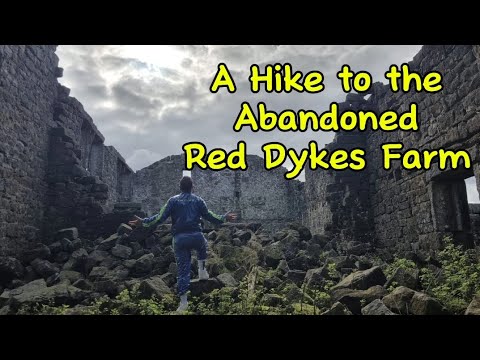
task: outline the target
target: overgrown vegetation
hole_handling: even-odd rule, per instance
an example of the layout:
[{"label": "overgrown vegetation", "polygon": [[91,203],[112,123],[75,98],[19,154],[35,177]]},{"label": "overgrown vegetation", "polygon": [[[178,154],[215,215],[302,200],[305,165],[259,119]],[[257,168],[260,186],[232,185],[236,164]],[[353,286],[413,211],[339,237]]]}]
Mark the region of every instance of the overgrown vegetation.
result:
[{"label": "overgrown vegetation", "polygon": [[[226,287],[214,290],[211,293],[189,299],[189,311],[185,314],[196,315],[264,315],[268,314],[295,315],[318,315],[329,308],[331,304],[330,297],[328,293],[329,288],[334,285],[333,281],[327,280],[323,286],[310,287],[304,286],[300,289],[291,282],[286,281],[276,290],[264,288],[263,283],[265,277],[271,275],[272,270],[267,272],[255,267],[241,280],[237,288]],[[52,304],[46,305],[37,305],[24,307],[19,310],[17,314],[60,315],[74,314],[85,315],[158,315],[175,314],[175,310],[178,304],[178,299],[173,296],[166,296],[160,300],[155,298],[147,299],[143,298],[135,287],[131,290],[126,289],[112,299],[106,296],[98,299],[90,305],[72,308],[66,305],[56,307]],[[334,265],[328,268],[334,272]]]},{"label": "overgrown vegetation", "polygon": [[[389,264],[384,268],[384,272],[387,278],[391,278],[398,269],[402,269],[406,270],[411,269],[416,269],[417,267],[415,263],[411,260],[406,259],[395,256],[393,262]],[[399,286],[398,282],[394,281],[392,281],[389,286],[387,290],[391,292],[392,291],[397,287]]]},{"label": "overgrown vegetation", "polygon": [[393,262],[389,264],[385,267],[384,272],[388,279],[391,275],[392,277],[396,270],[400,268],[405,269],[417,269],[416,264],[411,260],[407,260],[409,259],[395,257]]},{"label": "overgrown vegetation", "polygon": [[437,256],[442,268],[435,271],[427,267],[421,269],[421,280],[422,286],[426,292],[436,298],[446,306],[449,311],[456,314],[460,314],[464,312],[474,295],[480,291],[480,264],[475,255],[468,251],[464,251],[460,246],[455,246],[451,237],[445,238],[445,247]]},{"label": "overgrown vegetation", "polygon": [[[298,286],[280,274],[278,269],[264,269],[255,265],[245,266],[245,275],[237,288],[225,287],[197,297],[190,297],[189,311],[185,314],[202,315],[248,315],[271,314],[294,315],[320,314],[331,307],[332,303],[330,288],[337,283],[339,278],[335,263],[327,263],[327,274],[320,284],[307,286],[306,282]],[[422,290],[437,299],[453,314],[462,314],[470,303],[475,294],[480,292],[480,263],[474,251],[465,251],[459,246],[455,246],[451,238],[445,238],[445,248],[436,256],[441,266],[427,265],[420,269],[420,277]],[[142,298],[137,286],[130,290],[124,290],[113,299],[106,296],[95,300],[92,304],[71,308],[66,305],[54,307],[54,304],[26,306],[18,310],[18,314],[33,314],[56,315],[70,314],[101,315],[157,315],[174,314],[179,300],[172,295],[158,299],[154,298],[148,299]],[[382,267],[386,276],[390,279],[399,268],[407,270],[417,269],[417,265],[411,260],[396,257],[393,262]],[[285,279],[271,288],[267,287],[267,279]],[[393,290],[398,284],[391,282],[389,290]]]}]

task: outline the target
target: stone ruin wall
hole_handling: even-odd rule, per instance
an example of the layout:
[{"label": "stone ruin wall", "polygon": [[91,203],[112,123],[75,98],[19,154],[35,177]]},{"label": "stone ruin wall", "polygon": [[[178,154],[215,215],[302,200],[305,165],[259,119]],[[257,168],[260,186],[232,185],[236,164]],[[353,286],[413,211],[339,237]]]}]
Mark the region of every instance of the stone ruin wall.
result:
[{"label": "stone ruin wall", "polygon": [[[194,182],[194,193],[202,197],[206,202],[209,209],[222,215],[228,211],[234,211],[238,213],[242,222],[260,222],[269,229],[273,230],[290,221],[302,221],[304,199],[303,194],[303,184],[299,181],[288,181],[283,178],[286,169],[277,169],[270,171],[266,171],[263,166],[263,159],[257,156],[247,155],[248,170],[241,171],[224,170],[220,171],[204,170],[194,167],[191,175]],[[163,206],[170,197],[179,193],[179,181],[182,176],[184,168],[184,155],[171,155],[137,172],[132,178],[133,195],[131,200],[142,204],[142,209],[149,214],[154,214]]]},{"label": "stone ruin wall", "polygon": [[[392,93],[387,86],[380,83],[374,84],[370,98],[364,101],[363,96],[348,95],[346,102],[342,104],[343,109],[351,108],[372,110],[382,112],[389,109],[405,112],[411,102],[418,103],[420,132],[390,132],[338,133],[330,148],[347,148],[354,144],[367,150],[367,171],[354,173],[343,172],[307,171],[306,175],[307,223],[317,232],[331,232],[341,240],[352,241],[366,241],[374,244],[379,251],[383,249],[390,253],[420,252],[431,253],[437,251],[445,234],[451,235],[460,243],[471,244],[471,233],[478,234],[478,222],[473,215],[469,222],[469,212],[464,179],[475,175],[478,188],[480,184],[480,163],[479,152],[480,130],[480,50],[478,46],[424,46],[409,64],[411,68],[423,74],[432,70],[440,71],[443,76],[443,90],[437,94],[419,93]],[[414,148],[421,150],[432,149],[465,149],[469,152],[475,165],[473,171],[440,171],[434,167],[430,170],[407,171],[399,167],[399,162],[393,162],[393,168],[387,172],[381,167],[383,156],[380,145],[387,142],[402,142],[405,149]]]},{"label": "stone ruin wall", "polygon": [[57,79],[62,76],[63,71],[58,66],[58,58],[55,53],[56,46],[0,45],[0,255],[16,254],[37,240],[48,238],[47,234],[59,227],[75,224],[87,226],[89,219],[112,208],[115,201],[122,196],[121,192],[122,176],[132,172],[114,149],[103,145],[104,139],[78,101],[68,96],[69,90],[59,84]]},{"label": "stone ruin wall", "polygon": [[[306,183],[283,180],[284,168],[265,172],[262,159],[256,156],[248,156],[249,169],[245,172],[192,170],[195,192],[206,200],[209,208],[221,214],[231,209],[239,213],[242,221],[260,221],[273,228],[292,220],[304,222],[315,233],[325,233],[344,241],[369,242],[378,249],[393,252],[420,251],[431,252],[438,249],[443,235],[448,232],[464,242],[471,233],[478,239],[480,219],[478,206],[468,207],[463,179],[475,175],[480,186],[480,163],[478,146],[480,134],[480,46],[424,46],[410,63],[412,69],[424,73],[435,68],[444,74],[444,90],[439,94],[391,93],[385,85],[377,83],[372,88],[369,99],[351,93],[340,108],[369,109],[380,112],[388,108],[403,112],[413,100],[419,105],[420,132],[415,133],[391,132],[338,133],[328,149],[361,147],[367,150],[367,170],[362,172],[342,171],[306,171]],[[16,46],[0,45],[0,255],[15,254],[35,241],[48,239],[48,234],[59,228],[75,225],[85,232],[95,227],[94,219],[112,210],[115,203],[127,201],[139,202],[149,215],[155,213],[176,192],[184,167],[183,155],[170,156],[134,173],[114,147],[104,145],[104,138],[80,103],[69,95],[69,90],[58,83],[57,78],[62,76],[54,46]],[[380,143],[400,141],[408,148],[467,148],[475,163],[473,171],[440,172],[436,170],[409,172],[396,167],[387,172],[380,167],[382,157]]]}]

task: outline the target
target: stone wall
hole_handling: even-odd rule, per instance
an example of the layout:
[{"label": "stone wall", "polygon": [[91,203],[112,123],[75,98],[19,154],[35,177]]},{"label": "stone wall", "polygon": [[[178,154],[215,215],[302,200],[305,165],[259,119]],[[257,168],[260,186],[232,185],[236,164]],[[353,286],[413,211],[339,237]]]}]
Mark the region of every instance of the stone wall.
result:
[{"label": "stone wall", "polygon": [[[328,234],[344,242],[354,241],[365,242],[373,242],[373,224],[369,198],[368,172],[347,170],[340,171],[324,170],[313,171],[306,168],[305,196],[306,204],[304,223],[310,228],[313,233]],[[339,149],[365,148],[365,135],[358,133],[342,133],[335,136],[334,141],[325,147],[329,152]]]},{"label": "stone wall", "polygon": [[[241,221],[247,222],[254,221],[262,222],[265,226],[272,229],[283,223],[291,221],[301,221],[304,206],[303,185],[300,181],[286,181],[283,176],[287,169],[277,169],[270,171],[266,171],[263,166],[263,159],[257,156],[247,155],[247,161],[249,168],[245,171],[236,171],[226,170],[218,171],[204,170],[196,168],[192,169],[192,178],[194,182],[194,193],[202,197],[213,212],[223,214],[230,210],[238,213]],[[178,155],[165,158],[137,172],[133,177],[133,194],[132,201],[142,203],[143,210],[150,214],[156,213],[170,197],[179,193],[179,181],[183,175],[184,159],[183,155]]]},{"label": "stone wall", "polygon": [[[344,214],[359,208],[365,210],[365,219],[372,219],[373,232],[370,241],[375,243],[377,249],[386,249],[389,253],[414,251],[433,253],[440,248],[444,234],[452,235],[458,242],[471,245],[471,233],[464,179],[475,174],[479,184],[479,179],[480,103],[480,77],[479,46],[424,46],[409,64],[412,69],[424,74],[428,71],[435,70],[442,72],[444,89],[436,94],[391,92],[386,84],[376,83],[371,90],[371,97],[362,101],[363,96],[347,96],[347,105],[380,112],[390,109],[404,112],[412,102],[418,103],[420,131],[416,132],[378,132],[368,131],[363,134],[367,156],[367,171],[356,174],[356,182],[368,182],[368,196],[363,196],[364,192],[353,194],[349,186],[342,187],[333,185],[341,183],[344,175],[332,174],[307,173],[306,181],[307,215],[308,222],[321,232],[332,228],[339,233],[355,228],[355,218]],[[406,149],[467,149],[475,162],[474,171],[440,171],[434,167],[428,171],[406,171],[396,162],[391,170],[387,171],[382,168],[382,144],[389,142],[402,142]],[[338,205],[338,201],[350,197],[355,207]],[[349,136],[344,133],[338,133],[336,143]],[[372,229],[367,227],[365,234],[369,234]],[[351,234],[355,239],[359,235]],[[325,179],[325,184],[319,183]]]},{"label": "stone wall", "polygon": [[[329,149],[363,147],[367,153],[367,169],[361,172],[343,171],[306,170],[306,183],[283,179],[285,169],[265,171],[262,158],[248,155],[249,168],[246,172],[192,170],[196,193],[204,198],[211,209],[221,214],[231,209],[239,213],[241,221],[259,221],[274,230],[278,224],[293,221],[302,221],[315,232],[328,234],[342,242],[371,243],[380,253],[433,252],[438,250],[445,234],[452,235],[457,242],[470,246],[478,236],[478,216],[468,208],[464,179],[474,175],[480,184],[480,46],[424,46],[410,63],[411,69],[424,73],[431,70],[442,71],[444,90],[438,94],[390,92],[386,85],[376,83],[369,92],[371,96],[366,101],[363,95],[349,94],[340,109],[365,109],[381,112],[391,109],[403,112],[412,101],[419,105],[420,132],[389,132],[337,133]],[[61,226],[77,226],[86,233],[95,227],[95,221],[113,209],[115,203],[129,201],[141,203],[145,212],[151,216],[172,196],[179,192],[178,183],[184,168],[183,155],[170,156],[134,173],[115,149],[104,144],[105,139],[78,101],[69,96],[69,90],[58,83],[57,78],[62,76],[54,46],[20,46],[0,45],[0,255],[17,253],[39,239],[48,242],[51,233]],[[427,149],[468,149],[475,163],[472,170],[440,171],[434,167],[428,171],[405,171],[395,161],[390,171],[383,170],[381,145],[386,142],[403,142],[406,148]]]},{"label": "stone wall", "polygon": [[163,205],[167,202],[169,198],[179,193],[179,181],[182,177],[184,166],[184,158],[180,155],[171,155],[151,165],[136,172],[132,180],[132,201],[137,202],[142,204],[142,209],[150,216],[158,212]]},{"label": "stone wall", "polygon": [[104,183],[108,185],[109,195],[104,207],[106,211],[111,212],[115,203],[125,201],[129,201],[132,195],[132,187],[131,180],[134,172],[126,163],[124,159],[113,146],[98,146],[94,145],[91,160],[91,164],[90,173],[100,178]]},{"label": "stone wall", "polygon": [[472,232],[475,243],[478,246],[480,246],[480,204],[469,204],[469,209],[471,224]]},{"label": "stone wall", "polygon": [[16,253],[37,237],[42,226],[46,200],[47,184],[45,179],[47,170],[49,129],[54,123],[53,110],[57,92],[58,59],[54,52],[56,46],[24,46],[0,45],[0,255]]},{"label": "stone wall", "polygon": [[80,103],[69,95],[69,90],[58,83],[57,78],[62,76],[63,71],[58,66],[58,58],[55,54],[56,46],[43,45],[0,45],[0,255],[17,253],[37,241],[49,241],[49,235],[55,227],[63,225],[85,227],[89,219],[113,208],[113,203],[123,197],[125,187],[128,183],[124,176],[133,172],[114,148],[103,146],[104,138]]}]

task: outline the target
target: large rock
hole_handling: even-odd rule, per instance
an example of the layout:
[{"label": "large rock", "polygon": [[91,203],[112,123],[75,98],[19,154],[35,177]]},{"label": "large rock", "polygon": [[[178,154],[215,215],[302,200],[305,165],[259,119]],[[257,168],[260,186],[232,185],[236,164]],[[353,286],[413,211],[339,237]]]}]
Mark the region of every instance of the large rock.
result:
[{"label": "large rock", "polygon": [[122,282],[128,277],[129,273],[128,269],[120,265],[114,269],[111,270],[106,267],[101,266],[93,268],[88,276],[90,280],[95,281],[105,281]]},{"label": "large rock", "polygon": [[37,259],[35,259],[35,260],[31,262],[31,265],[35,271],[38,275],[44,278],[46,278],[59,272],[59,268],[54,265],[47,260]]},{"label": "large rock", "polygon": [[39,259],[49,259],[51,255],[51,252],[48,246],[44,244],[42,244],[35,247],[35,248],[24,251],[22,255],[20,260],[25,263],[29,263],[34,260],[38,258]]},{"label": "large rock", "polygon": [[223,285],[215,278],[211,278],[207,280],[206,281],[197,279],[195,279],[190,282],[190,292],[192,296],[200,296],[203,294],[207,294],[211,292],[216,289],[220,289]]},{"label": "large rock", "polygon": [[252,233],[249,231],[241,230],[239,230],[233,234],[233,236],[239,239],[242,243],[242,244],[246,244],[248,240],[252,237]]},{"label": "large rock", "polygon": [[94,267],[90,272],[88,276],[90,280],[95,281],[104,279],[109,271],[110,270],[106,267],[98,266],[99,267]]},{"label": "large rock", "polygon": [[144,244],[145,248],[150,249],[151,249],[157,246],[161,247],[160,242],[160,240],[157,235],[153,234],[152,235],[145,239],[145,243]]},{"label": "large rock", "polygon": [[222,286],[227,287],[237,287],[239,284],[237,280],[229,273],[224,273],[217,276],[217,280],[219,281]]},{"label": "large rock", "polygon": [[176,275],[173,274],[169,272],[166,273],[161,275],[160,275],[162,280],[168,285],[166,286],[172,287],[175,285],[176,281]]},{"label": "large rock", "polygon": [[290,270],[290,269],[286,260],[284,259],[282,259],[278,264],[277,268],[276,266],[276,270],[279,274],[283,275],[286,275]]},{"label": "large rock", "polygon": [[24,279],[26,283],[27,283],[40,278],[38,274],[36,273],[31,265],[25,267]]},{"label": "large rock", "polygon": [[93,289],[93,284],[88,280],[84,279],[80,279],[71,284],[78,288],[83,290],[90,291]]},{"label": "large rock", "polygon": [[266,246],[264,249],[264,256],[266,265],[274,268],[278,266],[280,262],[284,257],[281,244],[278,242],[276,242]]},{"label": "large rock", "polygon": [[297,286],[295,284],[291,283],[284,289],[286,300],[290,303],[299,302],[308,303],[312,304],[313,302],[312,298],[304,291]]},{"label": "large rock", "polygon": [[117,234],[120,236],[122,236],[124,234],[130,234],[132,232],[132,228],[128,225],[123,223],[121,223],[117,230]]},{"label": "large rock", "polygon": [[0,286],[4,286],[8,284],[11,280],[18,279],[22,278],[24,274],[25,270],[23,266],[20,261],[12,257],[0,257]]},{"label": "large rock", "polygon": [[113,247],[111,251],[112,255],[122,259],[128,259],[132,253],[132,249],[130,247],[122,245],[117,245]]},{"label": "large rock", "polygon": [[54,261],[57,263],[63,263],[67,262],[70,258],[70,254],[66,252],[60,251],[62,252],[56,253],[54,257]]},{"label": "large rock", "polygon": [[308,270],[312,267],[311,264],[311,260],[310,256],[308,256],[304,250],[301,250],[297,252],[297,256],[292,259],[289,260],[288,263],[289,268],[295,270],[307,271]]},{"label": "large rock", "polygon": [[335,269],[339,270],[343,268],[355,268],[355,259],[350,255],[348,256],[338,256],[330,257],[327,262],[331,262],[335,264]]},{"label": "large rock", "polygon": [[10,291],[8,294],[9,302],[10,306],[17,308],[22,305],[45,304],[59,306],[59,305],[68,304],[72,305],[82,301],[85,296],[85,293],[79,289],[66,283],[62,283],[49,287],[48,287],[43,279],[39,279],[31,282],[25,285]]},{"label": "large rock", "polygon": [[330,238],[324,235],[316,234],[314,234],[311,239],[311,241],[312,243],[320,245],[323,248],[330,240]]},{"label": "large rock", "polygon": [[397,315],[388,309],[385,305],[380,299],[376,299],[369,304],[362,308],[361,311],[362,315]]},{"label": "large rock", "polygon": [[89,253],[83,248],[82,248],[75,250],[72,254],[70,260],[72,261],[71,270],[79,271],[81,272],[85,272],[86,270],[86,265]]},{"label": "large rock", "polygon": [[306,274],[306,272],[305,271],[297,270],[290,270],[287,274],[287,278],[298,286],[301,286],[304,281]]},{"label": "large rock", "polygon": [[60,240],[61,239],[65,238],[72,241],[77,239],[78,237],[78,229],[74,227],[70,228],[68,228],[57,231],[56,238]]},{"label": "large rock", "polygon": [[377,285],[365,290],[357,290],[346,288],[342,288],[332,291],[332,300],[340,302],[347,306],[353,314],[360,315],[362,306],[364,306],[377,299],[380,299],[385,296],[388,292],[381,286]]},{"label": "large rock", "polygon": [[373,286],[378,285],[383,286],[387,280],[381,268],[377,266],[367,270],[354,272],[346,277],[339,283],[332,288],[332,290],[343,288],[348,288],[361,290],[365,290]]},{"label": "large rock", "polygon": [[396,286],[394,287],[400,286],[404,286],[408,288],[416,290],[419,284],[419,269],[413,269],[397,268],[391,278],[390,278],[385,285],[386,289],[391,285]]},{"label": "large rock", "polygon": [[418,292],[415,292],[411,300],[410,308],[413,315],[446,315],[447,313],[446,309],[442,306],[440,302],[432,297],[426,294]]},{"label": "large rock", "polygon": [[283,304],[284,298],[281,296],[277,294],[268,294],[268,293],[264,295],[262,299],[262,303],[267,306],[274,306],[272,307],[278,306]]},{"label": "large rock", "polygon": [[154,295],[157,299],[161,300],[164,296],[168,294],[172,294],[171,290],[163,280],[160,275],[157,275],[142,281],[139,286],[138,290],[141,296],[145,298],[152,298]]},{"label": "large rock", "polygon": [[322,313],[321,315],[353,315],[347,307],[343,304],[339,302],[335,302],[330,309]]},{"label": "large rock", "polygon": [[69,253],[72,253],[74,250],[74,245],[71,240],[70,240],[66,238],[62,238],[59,242],[62,248],[62,251]]},{"label": "large rock", "polygon": [[368,243],[354,242],[350,242],[348,243],[347,244],[346,251],[348,254],[355,255],[363,255],[367,253],[371,250],[371,245]]},{"label": "large rock", "polygon": [[125,268],[122,265],[112,270],[105,267],[94,267],[89,275],[89,280],[93,280],[93,286],[95,291],[99,293],[105,293],[111,296],[115,296],[124,289],[123,281],[127,278],[129,271]]},{"label": "large rock", "polygon": [[51,253],[53,255],[63,251],[61,243],[58,241],[48,245],[48,246]]},{"label": "large rock", "polygon": [[355,267],[359,270],[366,270],[372,267],[373,266],[371,262],[367,259],[363,258],[358,258],[355,262]]},{"label": "large rock", "polygon": [[331,294],[333,301],[338,301],[343,298],[346,297],[354,298],[360,300],[364,300],[365,303],[369,303],[376,299],[380,299],[384,297],[388,292],[381,286],[377,285],[365,290],[358,290],[347,288],[343,288],[332,290]]},{"label": "large rock", "polygon": [[403,314],[405,315],[410,313],[410,305],[412,297],[415,295],[415,291],[411,289],[407,288],[403,286],[401,286],[394,289],[391,294],[388,295],[383,298],[383,303],[391,310],[398,314]]},{"label": "large rock", "polygon": [[152,254],[145,254],[138,259],[136,260],[131,269],[131,273],[133,277],[134,276],[139,277],[148,275],[152,270],[153,268],[153,263],[154,255]]},{"label": "large rock", "polygon": [[111,249],[115,246],[117,241],[119,237],[118,234],[113,234],[108,238],[100,242],[98,246],[97,245],[97,250],[100,250],[107,251]]},{"label": "large rock", "polygon": [[283,284],[283,281],[279,278],[276,276],[269,276],[264,279],[263,285],[267,290],[274,289],[278,287]]},{"label": "large rock", "polygon": [[4,315],[8,315],[13,314],[13,312],[9,305],[2,307],[0,309],[0,316]]},{"label": "large rock", "polygon": [[104,261],[105,259],[109,257],[109,256],[108,252],[100,250],[95,250],[89,254],[86,261],[85,267],[85,271],[86,273],[90,272],[92,268],[98,265]]},{"label": "large rock", "polygon": [[73,284],[80,279],[84,278],[83,277],[83,276],[80,272],[68,270],[62,270],[59,275],[59,278],[60,282],[67,280],[72,284]]},{"label": "large rock", "polygon": [[73,249],[73,251],[82,248],[83,244],[83,241],[80,239],[76,239],[72,241],[71,242]]},{"label": "large rock", "polygon": [[125,285],[116,281],[112,280],[102,280],[94,283],[93,284],[93,288],[95,292],[102,294],[106,294],[111,297],[118,295],[121,291],[125,289]]},{"label": "large rock", "polygon": [[280,240],[281,246],[286,259],[289,260],[294,259],[297,255],[302,246],[299,233],[295,230],[287,230],[287,235]]},{"label": "large rock", "polygon": [[[328,269],[328,265],[326,263],[325,265],[319,268],[311,269],[307,271],[305,278],[306,285],[310,287],[315,287],[322,286],[325,282],[325,280],[332,280],[332,278],[330,273]],[[335,278],[338,280],[338,277]]]},{"label": "large rock", "polygon": [[476,295],[472,301],[469,305],[466,310],[465,315],[480,315],[480,295]]},{"label": "large rock", "polygon": [[311,239],[312,237],[312,235],[309,229],[306,227],[300,224],[296,223],[291,223],[290,225],[289,223],[289,228],[297,231],[298,232],[300,241],[307,241]]},{"label": "large rock", "polygon": [[286,237],[290,235],[292,235],[298,239],[300,238],[298,231],[289,228],[285,228],[283,229],[278,231],[273,234],[273,238],[275,242],[283,240]]}]

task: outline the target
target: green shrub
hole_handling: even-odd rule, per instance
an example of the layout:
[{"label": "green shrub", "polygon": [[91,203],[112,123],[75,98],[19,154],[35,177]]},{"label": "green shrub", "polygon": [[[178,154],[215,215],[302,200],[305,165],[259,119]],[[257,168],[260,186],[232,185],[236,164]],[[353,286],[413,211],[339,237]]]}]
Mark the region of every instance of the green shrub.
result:
[{"label": "green shrub", "polygon": [[441,271],[434,273],[431,269],[427,268],[422,269],[420,278],[422,285],[426,292],[432,295],[445,305],[450,312],[457,314],[463,313],[472,299],[474,295],[480,291],[480,265],[477,260],[462,249],[461,246],[455,246],[451,237],[445,238],[445,248],[439,253],[438,258],[441,265]]},{"label": "green shrub", "polygon": [[388,279],[389,278],[392,277],[395,272],[398,268],[407,269],[416,269],[417,267],[415,263],[411,260],[410,260],[403,258],[399,258],[395,256],[394,261],[386,266],[384,270],[384,273]]}]

